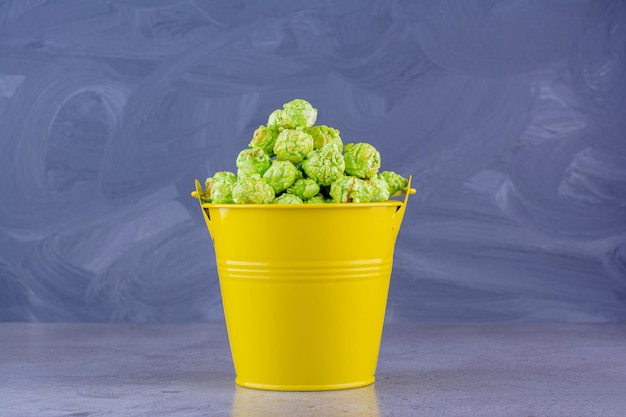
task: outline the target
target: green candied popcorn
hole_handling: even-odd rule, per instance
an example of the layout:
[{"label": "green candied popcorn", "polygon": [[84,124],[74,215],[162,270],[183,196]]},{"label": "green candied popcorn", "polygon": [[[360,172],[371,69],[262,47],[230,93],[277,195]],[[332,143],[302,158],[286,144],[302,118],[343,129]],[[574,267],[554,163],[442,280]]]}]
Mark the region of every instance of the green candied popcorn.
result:
[{"label": "green candied popcorn", "polygon": [[274,127],[267,127],[262,125],[254,131],[253,136],[249,144],[249,147],[258,147],[262,149],[271,157],[275,155],[273,149],[278,133],[278,129]]},{"label": "green candied popcorn", "polygon": [[325,144],[320,150],[312,151],[303,162],[301,167],[308,177],[314,180],[320,185],[330,185],[335,181],[343,176],[345,167],[344,157],[341,153],[341,151],[337,145],[333,143]]},{"label": "green candied popcorn", "polygon": [[300,99],[295,99],[283,105],[283,112],[280,114],[282,123],[289,128],[307,128],[313,126],[317,118],[317,110],[307,101]]},{"label": "green candied popcorn", "polygon": [[236,181],[236,176],[234,173],[227,171],[217,171],[212,178],[214,182],[232,181],[232,182]]},{"label": "green candied popcorn", "polygon": [[295,195],[287,193],[285,193],[275,198],[272,202],[274,204],[303,204],[303,200],[299,197]]},{"label": "green candied popcorn", "polygon": [[369,180],[370,185],[372,190],[372,196],[370,202],[381,202],[386,201],[390,198],[389,188],[385,180],[379,176],[375,176]]},{"label": "green candied popcorn", "polygon": [[314,139],[314,149],[321,149],[325,144],[329,143],[333,143],[338,145],[339,149],[343,151],[343,143],[341,139],[339,134],[339,130],[329,127],[325,125],[320,125],[316,126],[313,126],[306,130]]},{"label": "green candied popcorn", "polygon": [[283,191],[293,184],[298,179],[302,177],[302,174],[296,166],[291,161],[275,160],[272,163],[269,169],[263,174],[263,178],[273,189],[276,194],[277,194]]},{"label": "green candied popcorn", "polygon": [[279,109],[276,109],[270,114],[268,118],[267,127],[278,129],[282,129],[286,127],[283,123],[282,120],[282,114],[283,110]]},{"label": "green candied popcorn", "polygon": [[304,201],[307,204],[323,204],[327,203],[327,202],[323,195],[319,194],[317,195],[312,197]]},{"label": "green candied popcorn", "polygon": [[216,187],[215,184],[217,183],[218,185],[223,182],[228,182],[233,183],[236,181],[236,177],[233,173],[225,171],[220,171],[215,173],[213,177],[206,178],[205,183],[205,192],[201,193],[200,197],[203,202],[213,202],[215,198],[215,191]]},{"label": "green candied popcorn", "polygon": [[306,178],[308,179],[299,179],[292,185],[286,189],[288,193],[296,195],[302,199],[308,199],[318,194],[320,190],[319,186],[314,179]]},{"label": "green candied popcorn", "polygon": [[330,195],[335,203],[344,203],[348,202],[361,203],[365,203],[370,202],[372,195],[371,185],[366,181],[353,176],[343,176],[331,185]]},{"label": "green candied popcorn", "polygon": [[239,154],[236,161],[236,165],[238,168],[238,175],[262,174],[269,168],[271,163],[269,155],[264,150],[259,147],[253,147],[242,150]]},{"label": "green candied popcorn", "polygon": [[274,151],[278,160],[283,160],[290,161],[297,164],[303,161],[307,154],[313,150],[314,142],[312,137],[308,134],[300,130],[290,129],[286,129],[281,131],[276,140],[274,147]]},{"label": "green candied popcorn", "polygon": [[346,145],[344,149],[345,169],[346,173],[361,178],[370,178],[376,175],[381,165],[380,156],[379,152],[371,145],[367,143],[359,143],[353,144],[352,143]]},{"label": "green candied popcorn", "polygon": [[235,203],[240,204],[267,204],[271,203],[275,195],[272,187],[257,175],[254,175],[249,177],[239,178],[233,186],[232,191],[232,197]]},{"label": "green candied popcorn", "polygon": [[407,179],[396,173],[391,171],[383,171],[378,176],[384,179],[387,184],[389,189],[390,195],[394,195],[397,191],[406,191],[408,184],[408,179]]},{"label": "green candied popcorn", "polygon": [[232,196],[232,188],[237,179],[234,173],[225,171],[219,171],[221,172],[216,172],[212,178],[207,178],[207,190],[209,187],[209,179],[211,183],[210,188],[210,195],[213,203],[218,204],[229,204],[234,202]]}]

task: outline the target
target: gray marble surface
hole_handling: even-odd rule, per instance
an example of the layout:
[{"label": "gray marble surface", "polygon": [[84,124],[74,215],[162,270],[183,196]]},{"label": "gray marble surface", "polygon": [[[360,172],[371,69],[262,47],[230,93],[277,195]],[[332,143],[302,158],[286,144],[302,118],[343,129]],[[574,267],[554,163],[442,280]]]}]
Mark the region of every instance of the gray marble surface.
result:
[{"label": "gray marble surface", "polygon": [[626,407],[626,324],[409,324],[391,323],[385,327],[375,385],[342,391],[304,393],[259,391],[236,387],[225,327],[220,322],[188,324],[73,324],[51,323],[0,323],[0,409],[3,415],[15,417],[183,416],[340,416],[344,417],[405,416],[604,416],[622,416]]}]

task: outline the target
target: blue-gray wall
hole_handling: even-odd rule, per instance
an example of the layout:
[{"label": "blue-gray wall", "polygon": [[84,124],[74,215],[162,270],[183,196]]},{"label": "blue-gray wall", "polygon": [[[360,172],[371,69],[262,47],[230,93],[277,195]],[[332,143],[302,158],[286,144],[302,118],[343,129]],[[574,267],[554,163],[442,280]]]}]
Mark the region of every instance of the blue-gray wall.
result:
[{"label": "blue-gray wall", "polygon": [[451,1],[330,1],[16,0],[0,2],[0,320],[79,321],[176,321],[221,320],[222,315],[213,249],[197,204],[189,195],[194,181],[218,170],[233,170],[236,156],[271,111],[294,98],[307,98],[319,111],[318,122],[338,128],[345,142],[367,141],[379,147],[385,167],[413,177],[419,192],[411,198],[397,246],[388,313],[388,320],[618,321],[626,319],[626,1]]}]

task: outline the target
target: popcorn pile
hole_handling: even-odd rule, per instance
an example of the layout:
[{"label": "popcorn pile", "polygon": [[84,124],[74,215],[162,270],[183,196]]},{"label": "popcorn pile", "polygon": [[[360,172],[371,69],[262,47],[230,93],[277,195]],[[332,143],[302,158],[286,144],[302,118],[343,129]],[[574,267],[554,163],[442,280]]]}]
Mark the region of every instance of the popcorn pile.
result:
[{"label": "popcorn pile", "polygon": [[324,125],[316,125],[317,111],[309,102],[296,98],[270,114],[267,124],[256,129],[247,149],[242,150],[236,160],[237,174],[221,170],[205,180],[205,189],[199,196],[203,202],[219,204],[270,204],[335,203],[361,203],[385,201],[399,191],[407,192],[408,180],[392,171],[378,172],[381,166],[380,153],[369,143],[350,143],[344,146],[338,130]]}]

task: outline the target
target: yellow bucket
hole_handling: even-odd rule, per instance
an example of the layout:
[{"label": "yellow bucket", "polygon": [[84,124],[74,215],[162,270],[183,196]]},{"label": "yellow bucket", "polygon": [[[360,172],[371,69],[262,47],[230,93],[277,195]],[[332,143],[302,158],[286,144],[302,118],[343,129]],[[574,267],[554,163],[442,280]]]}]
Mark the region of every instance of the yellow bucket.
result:
[{"label": "yellow bucket", "polygon": [[[200,204],[214,246],[228,336],[238,385],[249,388],[286,391],[311,391],[355,388],[373,383],[382,333],[395,244],[408,200],[408,192],[403,200],[374,203],[278,205]],[[201,191],[200,184],[196,182],[197,191]]]}]

